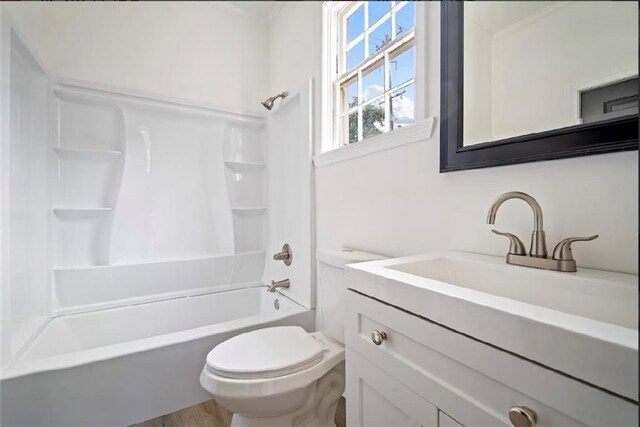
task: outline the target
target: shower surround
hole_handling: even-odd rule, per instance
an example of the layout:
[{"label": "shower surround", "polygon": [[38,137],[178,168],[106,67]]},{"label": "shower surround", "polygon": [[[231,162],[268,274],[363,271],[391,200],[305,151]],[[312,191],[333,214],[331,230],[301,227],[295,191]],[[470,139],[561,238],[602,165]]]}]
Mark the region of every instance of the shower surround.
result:
[{"label": "shower surround", "polygon": [[53,198],[54,310],[59,314],[120,305],[122,301],[159,299],[196,292],[231,289],[262,281],[265,264],[266,178],[262,119],[221,113],[62,85],[54,87],[54,113],[57,119]]}]

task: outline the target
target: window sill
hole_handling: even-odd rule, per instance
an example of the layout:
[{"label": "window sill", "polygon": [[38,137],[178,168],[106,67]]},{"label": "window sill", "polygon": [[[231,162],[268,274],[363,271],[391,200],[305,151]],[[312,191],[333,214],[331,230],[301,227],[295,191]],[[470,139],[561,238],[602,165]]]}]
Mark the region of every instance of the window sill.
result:
[{"label": "window sill", "polygon": [[318,168],[339,162],[394,148],[400,146],[431,138],[435,120],[433,116],[411,126],[373,137],[366,140],[321,153],[313,157],[313,161],[316,168]]}]

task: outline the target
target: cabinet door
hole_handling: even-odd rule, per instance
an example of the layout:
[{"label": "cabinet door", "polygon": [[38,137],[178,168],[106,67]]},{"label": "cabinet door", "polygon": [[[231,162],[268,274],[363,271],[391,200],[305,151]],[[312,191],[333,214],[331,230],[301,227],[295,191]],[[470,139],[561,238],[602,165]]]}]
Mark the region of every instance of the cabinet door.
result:
[{"label": "cabinet door", "polygon": [[410,426],[437,427],[439,423],[438,409],[413,391],[358,354],[348,348],[346,348],[346,395],[347,425],[351,427],[361,426],[372,427],[387,427]]}]

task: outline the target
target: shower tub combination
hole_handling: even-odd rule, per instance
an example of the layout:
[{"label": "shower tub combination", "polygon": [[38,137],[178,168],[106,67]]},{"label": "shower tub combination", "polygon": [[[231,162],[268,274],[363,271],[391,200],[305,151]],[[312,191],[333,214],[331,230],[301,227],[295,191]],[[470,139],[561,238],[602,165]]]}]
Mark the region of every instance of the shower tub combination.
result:
[{"label": "shower tub combination", "polygon": [[142,421],[211,399],[199,384],[199,376],[208,352],[219,343],[237,334],[262,327],[289,325],[299,325],[310,331],[313,324],[313,313],[279,293],[269,293],[264,286],[255,287],[77,314],[54,317],[25,349],[5,374],[0,386],[2,425],[12,426],[61,425],[126,425]]},{"label": "shower tub combination", "polygon": [[[310,160],[311,142],[301,145],[302,117],[310,123],[309,99],[293,94],[270,117],[268,133],[263,116],[230,112],[181,101],[124,93],[50,76],[5,21],[6,13],[0,13],[4,59],[10,50],[10,125],[10,151],[3,140],[1,157],[8,156],[8,205],[2,205],[9,218],[2,223],[3,248],[12,255],[10,262],[2,262],[0,350],[0,426],[55,426],[126,425],[150,419],[210,399],[198,382],[208,352],[220,342],[245,331],[272,326],[296,325],[313,330],[310,233],[296,200],[308,210],[309,171],[300,167],[286,176],[278,163],[296,156]],[[297,250],[295,264],[289,268],[274,261],[267,265],[267,254],[278,250],[286,240]],[[265,283],[268,276],[291,278],[292,288],[269,294]],[[266,144],[271,133],[279,144]],[[295,182],[295,187],[282,189],[282,183]]]},{"label": "shower tub combination", "polygon": [[[37,289],[23,289],[24,293],[42,299],[42,309],[27,333],[2,336],[2,344],[11,343],[11,352],[4,352],[0,388],[0,424],[10,426],[53,426],[128,425],[162,415],[211,399],[198,382],[208,352],[220,342],[245,331],[272,326],[297,325],[312,331],[313,315],[301,293],[310,289],[309,279],[296,278],[291,290],[268,294],[265,281],[268,240],[267,156],[263,118],[51,82],[50,95],[54,140],[31,138],[40,144],[44,165],[49,164],[49,179],[40,180],[53,189],[42,199],[50,204],[41,209],[50,240],[34,242],[33,247],[42,249],[42,282]],[[25,271],[34,268],[30,247],[22,251]],[[10,191],[19,192],[20,188],[10,183]],[[20,277],[15,265],[12,278]],[[21,234],[14,233],[16,245]]]}]

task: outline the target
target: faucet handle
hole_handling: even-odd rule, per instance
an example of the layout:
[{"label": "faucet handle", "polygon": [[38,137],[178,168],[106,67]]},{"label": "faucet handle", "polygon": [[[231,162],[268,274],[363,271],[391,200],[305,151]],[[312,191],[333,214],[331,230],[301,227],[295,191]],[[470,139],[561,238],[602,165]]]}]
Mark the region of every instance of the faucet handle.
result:
[{"label": "faucet handle", "polygon": [[526,255],[525,247],[522,241],[518,237],[513,234],[499,231],[492,228],[492,232],[495,234],[507,237],[510,241],[509,254],[520,255]]},{"label": "faucet handle", "polygon": [[571,243],[578,241],[590,241],[596,239],[600,235],[595,235],[587,237],[572,237],[564,239],[557,244],[553,252],[553,259],[556,260],[569,261],[573,260],[573,257],[571,249]]},{"label": "faucet handle", "polygon": [[283,261],[286,266],[290,266],[292,261],[292,251],[290,245],[286,242],[283,246],[281,251],[273,255],[273,259],[276,261]]}]

